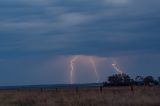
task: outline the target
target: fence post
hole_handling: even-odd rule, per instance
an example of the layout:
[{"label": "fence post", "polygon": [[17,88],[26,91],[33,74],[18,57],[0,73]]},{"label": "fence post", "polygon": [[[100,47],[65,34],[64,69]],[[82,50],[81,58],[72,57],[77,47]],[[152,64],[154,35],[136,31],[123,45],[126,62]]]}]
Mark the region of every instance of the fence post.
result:
[{"label": "fence post", "polygon": [[131,92],[134,92],[133,85],[133,80],[131,80],[130,83],[130,88]]},{"label": "fence post", "polygon": [[76,87],[76,93],[78,93],[78,87]]},{"label": "fence post", "polygon": [[56,92],[58,92],[58,88],[56,88]]}]

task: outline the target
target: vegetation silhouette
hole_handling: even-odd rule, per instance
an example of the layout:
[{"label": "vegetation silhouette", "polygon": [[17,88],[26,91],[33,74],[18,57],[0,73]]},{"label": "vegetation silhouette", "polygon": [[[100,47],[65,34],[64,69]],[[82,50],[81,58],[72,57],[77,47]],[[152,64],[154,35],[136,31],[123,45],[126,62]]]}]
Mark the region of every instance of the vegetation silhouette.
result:
[{"label": "vegetation silhouette", "polygon": [[108,75],[107,82],[106,80],[103,84],[104,87],[109,86],[129,86],[133,85],[138,86],[145,86],[143,85],[148,86],[153,86],[160,85],[160,77],[158,77],[158,80],[155,80],[153,76],[143,76],[145,77],[141,76],[136,76],[135,79],[130,79],[132,78],[128,75],[124,73],[120,74],[116,74],[109,76]]}]

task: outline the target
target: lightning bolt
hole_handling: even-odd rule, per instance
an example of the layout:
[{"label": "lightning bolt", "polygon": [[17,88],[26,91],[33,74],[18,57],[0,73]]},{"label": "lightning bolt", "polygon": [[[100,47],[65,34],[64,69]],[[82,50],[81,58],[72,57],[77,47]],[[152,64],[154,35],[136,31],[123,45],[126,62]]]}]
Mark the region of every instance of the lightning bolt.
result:
[{"label": "lightning bolt", "polygon": [[116,65],[118,64],[112,64],[113,67],[118,73],[123,74],[123,71],[119,69],[120,68]]},{"label": "lightning bolt", "polygon": [[99,81],[99,76],[97,71],[96,64],[93,58],[91,57],[90,56],[89,60],[91,63],[94,70],[95,76],[96,74],[97,84]]},{"label": "lightning bolt", "polygon": [[109,58],[112,62],[112,64],[111,64],[113,68],[114,68],[117,73],[121,74],[125,73],[119,68],[117,61],[115,59],[111,58]]},{"label": "lightning bolt", "polygon": [[74,78],[72,77],[74,77],[73,74],[73,73],[75,69],[74,64],[76,60],[77,60],[79,56],[74,56],[72,60],[71,58],[70,65],[71,68],[70,73],[70,83],[73,84],[74,82]]},{"label": "lightning bolt", "polygon": [[70,83],[73,84],[74,82],[74,77],[75,65],[75,61],[76,63],[77,59],[82,58],[83,59],[85,57],[85,60],[83,61],[87,61],[86,60],[91,63],[91,64],[93,68],[94,74],[95,74],[97,83],[99,82],[99,77],[96,66],[95,59],[94,61],[93,57],[89,56],[91,57],[82,56],[74,56],[70,61]]},{"label": "lightning bolt", "polygon": [[111,64],[114,69],[117,73],[122,75],[124,73],[120,68],[118,65],[117,61],[116,60],[112,58],[99,58],[92,56],[87,56],[79,55],[75,55],[77,56],[73,56],[70,61],[70,72],[69,73],[70,77],[69,75],[70,82],[72,85],[75,81],[75,77],[74,79],[75,75],[74,76],[75,68],[76,61],[82,61],[83,62],[84,61],[89,62],[89,63],[93,69],[93,71],[92,69],[94,76],[95,74],[97,84],[100,80],[100,79],[96,65],[96,62],[101,61],[108,61],[108,59],[111,61]]}]

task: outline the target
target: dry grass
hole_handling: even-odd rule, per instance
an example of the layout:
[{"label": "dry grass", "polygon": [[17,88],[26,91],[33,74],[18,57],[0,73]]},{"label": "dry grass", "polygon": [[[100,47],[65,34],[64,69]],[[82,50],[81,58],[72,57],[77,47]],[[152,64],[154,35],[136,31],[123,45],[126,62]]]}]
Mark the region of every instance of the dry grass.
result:
[{"label": "dry grass", "polygon": [[42,90],[1,90],[0,93],[0,106],[160,106],[160,87],[135,87],[135,90],[133,94],[129,89],[129,87],[113,87],[109,88],[104,88],[102,94],[97,87],[97,89],[93,88],[87,89],[79,89],[78,92],[74,89],[65,89],[57,90],[59,91],[49,89],[41,91]]}]

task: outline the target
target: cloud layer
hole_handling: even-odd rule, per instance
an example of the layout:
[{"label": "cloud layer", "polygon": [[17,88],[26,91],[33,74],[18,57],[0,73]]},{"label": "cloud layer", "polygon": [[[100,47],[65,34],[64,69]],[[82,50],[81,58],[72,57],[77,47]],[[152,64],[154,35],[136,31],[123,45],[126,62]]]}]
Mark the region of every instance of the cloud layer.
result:
[{"label": "cloud layer", "polygon": [[1,10],[0,11],[0,51],[4,54],[10,52],[22,54],[33,53],[40,53],[44,52],[51,53],[54,55],[70,55],[74,54],[101,55],[116,55],[121,54],[123,55],[142,52],[159,52],[160,48],[159,47],[160,22],[159,20],[160,16],[159,1],[157,0],[152,1],[148,0],[133,0],[103,0],[99,1],[93,0],[80,0],[76,1],[72,0],[64,1],[53,0],[55,1],[47,0],[15,0],[9,1],[5,0],[1,0],[0,3]]},{"label": "cloud layer", "polygon": [[[126,72],[132,75],[140,74],[145,75],[149,74],[155,76],[159,74],[160,50],[160,13],[159,0],[94,0],[0,0],[0,85],[19,84],[27,84],[50,83],[67,83],[68,78],[66,73],[69,69],[68,65],[69,61],[69,56],[76,55],[84,55],[95,56],[99,58],[107,57],[116,58],[121,68]],[[112,74],[114,71],[110,64],[107,65],[103,62],[98,65],[99,72],[102,81],[105,80],[106,76]],[[79,65],[79,70],[77,74],[77,80],[80,82],[85,81],[92,82],[93,78],[83,78],[79,75],[89,75],[88,71],[91,67],[83,68],[83,65]]]}]

